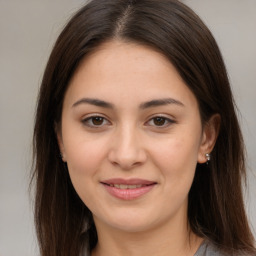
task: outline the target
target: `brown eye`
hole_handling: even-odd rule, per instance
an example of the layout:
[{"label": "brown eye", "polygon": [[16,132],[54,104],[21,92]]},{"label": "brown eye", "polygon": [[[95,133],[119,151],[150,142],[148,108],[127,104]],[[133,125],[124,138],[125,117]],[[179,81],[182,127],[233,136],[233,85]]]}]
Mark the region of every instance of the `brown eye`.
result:
[{"label": "brown eye", "polygon": [[153,121],[154,125],[158,126],[162,126],[165,125],[167,120],[165,119],[167,118],[159,117],[155,117],[157,118],[153,118]]},{"label": "brown eye", "polygon": [[84,125],[91,128],[99,128],[107,126],[105,125],[110,125],[110,122],[105,118],[101,116],[93,116],[86,118],[83,120],[82,121],[83,125]]},{"label": "brown eye", "polygon": [[152,118],[147,122],[146,121],[146,125],[157,128],[166,128],[170,126],[175,123],[176,123],[175,121],[169,118],[162,116],[156,116]]},{"label": "brown eye", "polygon": [[104,121],[104,119],[105,118],[101,117],[96,116],[98,117],[93,117],[92,116],[91,121],[93,125],[98,126],[102,125]]}]

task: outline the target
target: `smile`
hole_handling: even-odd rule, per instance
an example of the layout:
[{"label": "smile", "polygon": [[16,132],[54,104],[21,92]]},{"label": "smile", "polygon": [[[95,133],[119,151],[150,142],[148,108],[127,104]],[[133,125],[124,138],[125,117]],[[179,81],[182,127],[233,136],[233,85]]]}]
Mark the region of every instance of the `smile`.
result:
[{"label": "smile", "polygon": [[121,184],[106,184],[109,185],[111,187],[113,187],[121,189],[130,189],[141,188],[143,186],[148,186],[146,185],[141,185],[143,184],[135,185]]},{"label": "smile", "polygon": [[158,183],[152,181],[137,179],[123,180],[125,179],[111,179],[113,180],[108,180],[101,182],[101,183],[109,194],[114,197],[119,199],[126,200],[134,200],[139,198],[151,191],[155,186]]}]

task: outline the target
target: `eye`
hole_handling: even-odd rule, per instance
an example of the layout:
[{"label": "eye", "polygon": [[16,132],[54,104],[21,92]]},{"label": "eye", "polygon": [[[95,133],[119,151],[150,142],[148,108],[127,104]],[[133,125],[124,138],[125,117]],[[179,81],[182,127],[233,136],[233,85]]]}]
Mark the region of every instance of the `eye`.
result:
[{"label": "eye", "polygon": [[158,127],[165,128],[163,127],[167,127],[173,123],[175,123],[175,121],[169,118],[164,117],[160,116],[156,116],[156,117],[150,119],[147,123],[147,125]]},{"label": "eye", "polygon": [[101,116],[92,116],[88,117],[82,120],[82,123],[87,126],[90,127],[95,128],[93,127],[98,128],[105,126],[105,125],[109,125],[110,123],[107,119]]}]

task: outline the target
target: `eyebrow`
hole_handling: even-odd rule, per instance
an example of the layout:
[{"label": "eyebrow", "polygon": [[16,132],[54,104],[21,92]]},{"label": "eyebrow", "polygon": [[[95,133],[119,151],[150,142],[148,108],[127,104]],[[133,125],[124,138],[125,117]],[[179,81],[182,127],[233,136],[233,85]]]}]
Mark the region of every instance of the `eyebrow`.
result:
[{"label": "eyebrow", "polygon": [[79,100],[72,105],[72,107],[75,107],[81,104],[88,104],[98,106],[98,107],[109,108],[113,109],[114,107],[114,105],[105,101],[97,99],[91,98],[83,98]]},{"label": "eyebrow", "polygon": [[[184,106],[185,105],[181,102],[175,99],[171,98],[164,98],[162,99],[157,99],[145,102],[139,105],[140,110],[141,109],[144,109],[158,106],[162,106],[166,105],[173,104],[180,106]],[[72,107],[75,107],[81,104],[88,104],[104,108],[114,109],[114,105],[113,104],[99,99],[91,98],[82,98],[73,104]]]},{"label": "eyebrow", "polygon": [[181,102],[175,99],[171,98],[166,98],[162,99],[159,99],[153,100],[140,104],[140,109],[144,109],[152,107],[161,106],[172,104],[174,104],[179,106],[183,106],[185,105]]}]

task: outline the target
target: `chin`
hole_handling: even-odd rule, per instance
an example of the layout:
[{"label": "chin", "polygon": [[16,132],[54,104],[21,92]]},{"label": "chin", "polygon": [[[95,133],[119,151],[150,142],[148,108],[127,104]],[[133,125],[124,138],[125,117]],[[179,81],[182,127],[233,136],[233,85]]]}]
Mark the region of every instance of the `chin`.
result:
[{"label": "chin", "polygon": [[147,223],[143,222],[144,223],[138,222],[128,222],[128,221],[125,223],[113,223],[112,228],[113,228],[120,231],[130,233],[138,233],[148,231],[148,230],[153,228],[153,225],[151,223]]},{"label": "chin", "polygon": [[108,218],[107,219],[105,214],[105,218],[94,218],[96,226],[102,224],[103,222],[106,227],[106,224],[109,228],[114,229],[121,231],[130,233],[139,232],[143,232],[153,228],[158,225],[159,225],[159,219],[154,221],[154,219],[158,219],[152,216],[152,213],[147,216],[147,215],[137,212],[137,214],[133,211],[126,211],[125,213],[123,212],[119,214],[113,214]]}]

